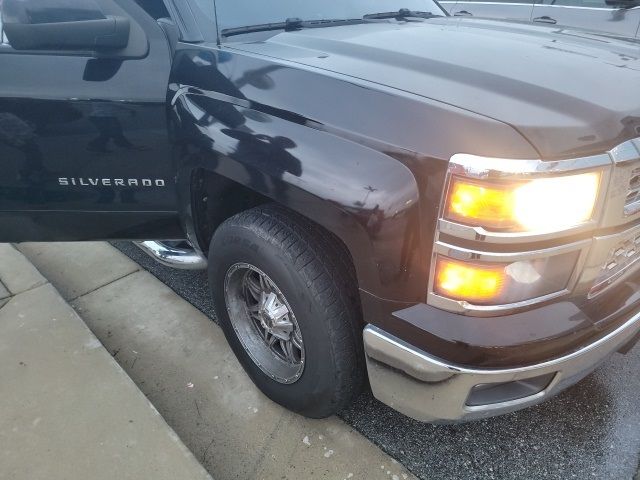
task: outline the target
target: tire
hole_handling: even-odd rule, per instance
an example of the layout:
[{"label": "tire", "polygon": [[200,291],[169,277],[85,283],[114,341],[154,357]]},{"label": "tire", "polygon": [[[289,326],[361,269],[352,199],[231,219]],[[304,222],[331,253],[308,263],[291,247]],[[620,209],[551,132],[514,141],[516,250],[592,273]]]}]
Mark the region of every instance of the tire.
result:
[{"label": "tire", "polygon": [[[326,418],[348,405],[362,389],[365,375],[360,306],[355,275],[342,245],[328,233],[297,214],[277,205],[266,205],[239,214],[224,222],[215,233],[211,242],[209,256],[209,276],[217,317],[228,341],[242,366],[259,389],[272,400],[293,411],[310,418]],[[296,349],[298,333],[288,335],[291,341],[274,353],[261,337],[262,345],[254,338],[256,331],[269,337],[268,327],[254,316],[254,325],[245,328],[245,322],[251,322],[251,306],[242,308],[242,303],[260,302],[266,295],[254,296],[253,288],[264,280],[265,290],[273,293],[291,311],[286,317],[294,330],[300,334],[303,348]],[[276,361],[264,352],[264,348],[269,348]],[[257,315],[266,319],[266,309]],[[277,376],[289,365],[285,375]]]}]

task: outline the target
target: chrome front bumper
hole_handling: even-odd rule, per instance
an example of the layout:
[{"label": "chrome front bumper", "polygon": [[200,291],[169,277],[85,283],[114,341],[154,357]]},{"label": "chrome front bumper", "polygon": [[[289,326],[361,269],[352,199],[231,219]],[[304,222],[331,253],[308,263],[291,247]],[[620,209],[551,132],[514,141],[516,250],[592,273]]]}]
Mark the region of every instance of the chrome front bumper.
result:
[{"label": "chrome front bumper", "polygon": [[422,351],[372,325],[365,327],[364,340],[369,379],[375,397],[400,412],[419,421],[445,423],[474,420],[507,413],[537,404],[576,383],[597,368],[608,356],[624,347],[640,332],[640,312],[634,315],[619,328],[597,341],[577,351],[557,359],[531,366],[509,369],[475,369],[449,364]]}]

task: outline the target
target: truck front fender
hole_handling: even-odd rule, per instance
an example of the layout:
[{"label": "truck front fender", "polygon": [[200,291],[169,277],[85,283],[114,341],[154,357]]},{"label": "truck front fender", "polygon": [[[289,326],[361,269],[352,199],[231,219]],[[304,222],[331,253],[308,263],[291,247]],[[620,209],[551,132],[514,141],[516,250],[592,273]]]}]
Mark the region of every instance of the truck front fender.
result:
[{"label": "truck front fender", "polygon": [[[353,260],[360,288],[379,297],[409,302],[422,301],[426,288],[428,262],[420,227],[420,193],[417,180],[410,169],[389,153],[332,133],[301,121],[294,121],[237,104],[217,95],[185,91],[175,97],[172,115],[175,126],[175,145],[179,167],[179,182],[186,218],[193,223],[191,187],[193,172],[200,169],[211,172],[213,181],[228,188],[229,181],[298,212],[336,235],[346,246]],[[207,202],[224,201],[214,195],[208,195]]]}]

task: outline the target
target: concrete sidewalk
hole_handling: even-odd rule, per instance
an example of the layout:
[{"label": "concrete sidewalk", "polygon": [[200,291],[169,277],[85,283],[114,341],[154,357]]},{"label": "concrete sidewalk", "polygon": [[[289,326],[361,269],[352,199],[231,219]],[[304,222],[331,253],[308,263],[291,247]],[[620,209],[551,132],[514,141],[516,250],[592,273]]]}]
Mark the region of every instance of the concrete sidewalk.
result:
[{"label": "concrete sidewalk", "polygon": [[285,410],[264,397],[249,380],[228,346],[219,327],[198,310],[114,248],[104,243],[77,244],[25,244],[18,247],[60,291],[138,386],[147,396],[209,472],[219,479],[305,479],[309,478],[402,480],[414,477],[403,467],[339,419],[309,420]]},{"label": "concrete sidewalk", "polygon": [[211,479],[155,409],[51,284],[12,245],[0,245],[0,479],[22,480],[103,479]]}]

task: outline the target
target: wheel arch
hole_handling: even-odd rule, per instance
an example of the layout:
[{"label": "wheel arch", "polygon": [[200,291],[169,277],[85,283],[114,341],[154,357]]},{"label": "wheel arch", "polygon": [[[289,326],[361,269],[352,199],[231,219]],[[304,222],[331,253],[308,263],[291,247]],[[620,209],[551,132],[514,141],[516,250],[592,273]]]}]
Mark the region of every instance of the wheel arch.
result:
[{"label": "wheel arch", "polygon": [[287,189],[287,202],[266,195],[236,181],[206,168],[196,168],[190,172],[190,225],[187,229],[191,234],[191,241],[195,239],[200,250],[206,252],[214,233],[224,221],[239,213],[264,204],[276,203],[302,216],[328,233],[337,241],[353,267],[359,288],[370,291],[376,289],[374,265],[369,261],[372,253],[366,233],[355,217],[341,209],[333,202],[321,199],[314,195],[297,187],[289,185]]}]

